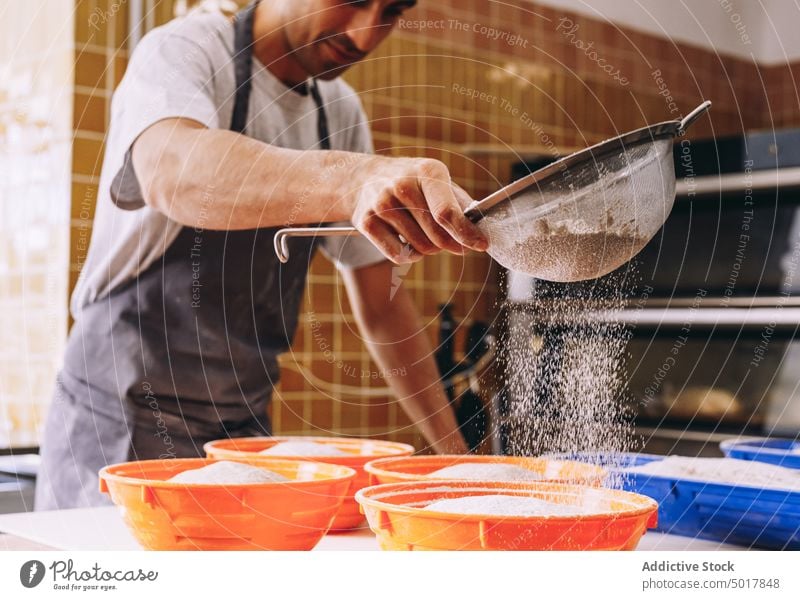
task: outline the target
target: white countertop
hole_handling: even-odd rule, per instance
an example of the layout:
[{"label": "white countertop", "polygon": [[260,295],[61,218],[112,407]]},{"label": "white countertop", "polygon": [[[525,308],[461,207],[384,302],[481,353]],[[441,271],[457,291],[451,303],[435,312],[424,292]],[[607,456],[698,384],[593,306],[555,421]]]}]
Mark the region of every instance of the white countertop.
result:
[{"label": "white countertop", "polygon": [[[0,515],[0,532],[55,549],[75,551],[84,550],[141,550],[140,546],[125,525],[117,508],[112,506],[95,508],[8,514]],[[690,550],[744,550],[745,548],[722,543],[666,534],[650,531],[642,539],[637,550],[669,550],[673,551]],[[326,535],[314,550],[379,550],[376,538],[367,527],[349,533]],[[0,550],[5,546],[0,540]]]}]

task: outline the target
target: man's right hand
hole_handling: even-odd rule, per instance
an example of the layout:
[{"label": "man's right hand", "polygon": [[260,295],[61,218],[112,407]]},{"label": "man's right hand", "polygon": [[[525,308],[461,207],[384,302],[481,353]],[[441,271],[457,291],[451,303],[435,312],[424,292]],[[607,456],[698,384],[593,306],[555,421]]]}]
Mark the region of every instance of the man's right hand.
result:
[{"label": "man's right hand", "polygon": [[464,208],[472,201],[465,191],[452,182],[446,165],[434,159],[372,156],[354,167],[352,181],[355,186],[351,200],[352,213],[351,222],[364,235],[390,260],[396,263],[416,262],[425,256],[445,250],[462,255],[468,249],[486,251],[489,241],[476,226],[464,216]]},{"label": "man's right hand", "polygon": [[[150,126],[137,139],[132,148],[133,169],[146,204],[182,225],[213,230],[237,230],[350,220],[390,261],[406,264],[443,250],[463,254],[466,248],[483,251],[488,248],[488,239],[462,213],[472,201],[467,193],[451,181],[447,167],[440,161],[422,158],[397,158],[332,150],[302,151],[276,147],[228,130],[210,129],[190,119],[163,119]],[[307,182],[317,180],[322,170],[330,176],[324,185],[309,186]]]}]

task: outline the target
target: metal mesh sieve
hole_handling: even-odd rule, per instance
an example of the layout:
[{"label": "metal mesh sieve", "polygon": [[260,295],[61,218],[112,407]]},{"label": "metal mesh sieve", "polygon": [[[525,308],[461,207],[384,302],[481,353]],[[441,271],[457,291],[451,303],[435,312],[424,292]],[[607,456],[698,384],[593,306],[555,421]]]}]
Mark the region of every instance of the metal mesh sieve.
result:
[{"label": "metal mesh sieve", "polygon": [[[563,158],[516,181],[468,207],[464,214],[489,237],[489,254],[504,267],[546,280],[564,282],[579,281],[599,277],[623,265],[636,255],[657,232],[671,212],[675,195],[675,176],[672,155],[673,138],[684,133],[687,127],[711,106],[707,100],[680,121],[667,121],[626,133]],[[287,238],[293,236],[357,235],[358,231],[351,227],[330,227],[326,228],[287,228],[275,233],[275,249],[282,263],[288,260]]]},{"label": "metal mesh sieve", "polygon": [[561,169],[558,175],[528,187],[509,199],[487,210],[477,224],[490,240],[489,254],[499,263],[509,269],[526,273],[551,281],[576,281],[602,276],[629,261],[654,236],[671,211],[675,194],[675,179],[672,155],[672,138],[641,143],[585,164]]},{"label": "metal mesh sieve", "polygon": [[632,131],[563,158],[511,184],[469,207],[465,213],[489,238],[489,254],[504,267],[549,281],[570,282],[596,278],[611,272],[633,258],[657,232],[671,212],[675,195],[675,177],[672,153],[673,137],[684,134],[686,127],[710,107],[710,102],[705,102],[680,121],[669,121]]}]

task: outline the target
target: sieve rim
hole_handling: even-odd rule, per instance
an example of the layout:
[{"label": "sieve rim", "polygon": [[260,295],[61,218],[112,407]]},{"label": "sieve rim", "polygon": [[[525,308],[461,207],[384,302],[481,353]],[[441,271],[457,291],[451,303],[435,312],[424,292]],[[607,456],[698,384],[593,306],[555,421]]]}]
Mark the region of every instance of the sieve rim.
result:
[{"label": "sieve rim", "polygon": [[[527,208],[525,214],[527,220],[536,220],[547,216],[559,210],[566,204],[571,204],[577,202],[573,191],[573,194],[558,198],[553,199],[534,208]],[[654,155],[638,164],[639,169],[643,169],[653,163],[661,160],[662,156],[658,155]],[[618,173],[611,177],[604,180],[605,184],[608,185],[625,178],[630,177],[629,173],[622,174]],[[507,198],[512,200],[519,194],[529,188],[527,186]],[[578,198],[585,194],[583,187]],[[490,216],[488,213],[482,215],[482,219]],[[536,185],[542,184],[542,181],[537,181]],[[607,156],[616,153],[610,153],[605,156]],[[551,179],[546,179],[545,183]]]},{"label": "sieve rim", "polygon": [[646,143],[650,143],[684,134],[689,125],[701,114],[709,108],[711,103],[706,101],[682,120],[669,120],[632,130],[619,136],[607,139],[584,149],[557,160],[517,180],[482,199],[474,202],[465,210],[465,216],[475,224],[484,218],[488,210],[503,201],[510,200],[519,193],[535,185],[540,186],[547,183],[564,172],[583,163],[598,162],[610,155]]}]

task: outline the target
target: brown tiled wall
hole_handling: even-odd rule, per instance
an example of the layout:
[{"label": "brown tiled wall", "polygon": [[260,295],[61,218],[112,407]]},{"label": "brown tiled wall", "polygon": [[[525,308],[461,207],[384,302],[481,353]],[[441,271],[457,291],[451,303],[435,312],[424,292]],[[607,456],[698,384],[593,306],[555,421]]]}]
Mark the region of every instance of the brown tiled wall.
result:
[{"label": "brown tiled wall", "polygon": [[[109,117],[112,93],[123,76],[128,61],[127,38],[129,29],[127,3],[116,0],[75,0],[75,28],[73,122],[74,134],[72,164],[72,200],[69,281],[72,290],[85,260],[90,239],[103,153],[103,144]],[[150,0],[144,4],[152,24],[164,23],[172,16],[171,0]]]},{"label": "brown tiled wall", "polygon": [[769,103],[763,107],[765,108],[761,127],[768,128],[800,127],[800,63],[794,63],[790,65],[778,65],[767,68],[764,79],[765,86],[769,91]]},{"label": "brown tiled wall", "polygon": [[[707,98],[715,102],[711,114],[691,129],[694,137],[729,134],[769,125],[767,106],[779,102],[775,126],[797,123],[798,103],[793,84],[777,66],[765,70],[747,62],[557,11],[520,0],[497,2],[482,0],[422,0],[378,51],[346,76],[360,93],[370,119],[377,151],[384,154],[431,156],[447,161],[456,180],[475,197],[489,193],[508,180],[511,164],[520,158],[568,151],[653,121],[676,117]],[[316,258],[311,271],[301,326],[291,354],[283,358],[283,378],[272,412],[276,433],[368,434],[423,445],[396,404],[385,392],[359,339],[338,276],[324,258]],[[110,11],[114,0],[78,1],[75,111],[76,135],[73,173],[72,282],[85,256],[110,95],[124,68],[127,56],[121,41],[127,26],[125,10],[114,14],[96,31],[87,25],[94,9]],[[487,319],[491,315],[496,279],[485,256],[472,255],[462,258],[442,254],[415,266],[402,278],[420,305],[433,340],[437,304],[451,301],[460,320]],[[659,91],[653,73],[659,69],[677,107],[674,113]],[[156,2],[157,23],[169,17],[172,0]],[[474,99],[462,93],[465,87],[486,95]],[[591,44],[596,54],[588,56],[576,46]],[[771,94],[773,84],[782,90],[779,101]],[[760,83],[765,76],[770,95]],[[488,30],[499,32],[493,40]]]},{"label": "brown tiled wall", "polygon": [[[457,181],[475,197],[486,195],[507,181],[513,161],[557,152],[564,153],[650,122],[677,117],[707,97],[716,101],[711,119],[697,125],[691,133],[697,137],[726,134],[759,125],[761,113],[736,106],[733,89],[750,104],[764,102],[765,95],[756,93],[757,67],[705,51],[523,2],[502,3],[479,1],[448,0],[422,3],[406,16],[382,47],[346,77],[359,90],[371,122],[377,151],[385,154],[430,156],[446,161]],[[427,258],[424,266],[416,267],[407,281],[422,302],[425,317],[433,323],[438,302],[454,301],[456,314],[467,319],[490,319],[495,284],[485,257],[468,256],[466,271],[454,256]],[[293,431],[305,430],[309,421],[327,427],[328,415],[317,421],[314,385],[294,373],[284,380],[282,404],[275,406],[277,428]],[[378,435],[387,426],[406,423],[388,398],[366,409],[356,398],[333,409],[333,429],[367,421]],[[308,305],[313,306],[318,297],[339,293],[329,267],[320,261],[312,274]],[[334,319],[321,314],[316,317],[330,328],[334,348],[345,347],[351,335]],[[315,361],[315,346],[306,334],[296,344],[303,361]],[[674,113],[659,92],[653,73],[659,69],[677,108]],[[317,368],[339,381],[357,385],[358,380],[318,361]],[[575,45],[593,42],[598,55],[586,56]],[[614,67],[611,75],[600,68],[599,60]],[[388,423],[384,422],[385,402],[391,411]],[[476,90],[475,99],[458,92]],[[367,361],[363,352],[352,358]]]}]

